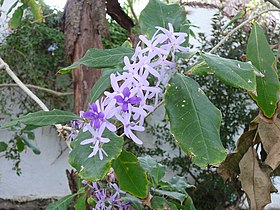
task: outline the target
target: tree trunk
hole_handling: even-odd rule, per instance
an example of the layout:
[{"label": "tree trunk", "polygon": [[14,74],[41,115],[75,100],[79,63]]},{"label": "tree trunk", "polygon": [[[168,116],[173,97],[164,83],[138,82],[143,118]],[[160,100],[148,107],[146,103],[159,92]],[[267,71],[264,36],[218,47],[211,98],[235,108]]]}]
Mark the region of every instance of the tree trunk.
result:
[{"label": "tree trunk", "polygon": [[[64,31],[65,43],[65,51],[68,58],[71,62],[74,62],[84,56],[84,55],[89,48],[103,48],[101,37],[108,37],[108,26],[106,21],[105,0],[68,0],[65,7],[62,26]],[[74,112],[78,114],[82,110],[86,109],[88,99],[88,95],[94,83],[99,79],[101,74],[100,70],[92,69],[85,66],[80,66],[72,72],[74,88]]]}]

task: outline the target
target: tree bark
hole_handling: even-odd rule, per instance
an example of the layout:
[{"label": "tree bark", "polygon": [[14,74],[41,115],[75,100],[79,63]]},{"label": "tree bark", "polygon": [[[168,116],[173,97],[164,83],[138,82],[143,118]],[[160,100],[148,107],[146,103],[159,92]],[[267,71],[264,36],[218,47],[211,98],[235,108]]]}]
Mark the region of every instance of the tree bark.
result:
[{"label": "tree bark", "polygon": [[[65,45],[65,49],[66,55],[71,62],[74,62],[84,56],[84,55],[89,48],[103,48],[101,37],[109,37],[108,26],[106,21],[105,0],[68,0],[66,4],[62,21],[62,27],[64,31]],[[80,66],[72,72],[74,88],[74,112],[78,114],[82,110],[86,109],[88,99],[88,95],[94,83],[99,79],[101,74],[100,70],[92,69],[85,66]]]}]

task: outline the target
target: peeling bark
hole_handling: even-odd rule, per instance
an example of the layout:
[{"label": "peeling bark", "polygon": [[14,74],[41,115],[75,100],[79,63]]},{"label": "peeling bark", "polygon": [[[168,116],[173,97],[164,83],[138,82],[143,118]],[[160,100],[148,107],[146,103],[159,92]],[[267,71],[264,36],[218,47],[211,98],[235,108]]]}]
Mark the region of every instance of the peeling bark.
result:
[{"label": "peeling bark", "polygon": [[[65,52],[69,60],[73,62],[80,59],[86,52],[90,48],[103,48],[101,37],[109,37],[108,28],[105,16],[106,16],[105,7],[105,1],[101,0],[68,0],[65,9],[63,17],[63,23],[62,25],[64,33],[65,41]],[[88,99],[88,95],[94,83],[99,79],[101,74],[100,70],[94,70],[89,68],[85,66],[80,66],[72,72],[74,88],[74,112],[78,114],[82,110],[86,109]]]}]

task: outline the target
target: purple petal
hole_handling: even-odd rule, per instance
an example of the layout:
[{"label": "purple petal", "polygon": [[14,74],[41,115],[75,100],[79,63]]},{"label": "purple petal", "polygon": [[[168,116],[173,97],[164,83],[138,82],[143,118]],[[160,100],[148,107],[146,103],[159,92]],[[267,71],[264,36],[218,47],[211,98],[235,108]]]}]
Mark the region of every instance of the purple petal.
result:
[{"label": "purple petal", "polygon": [[91,111],[87,112],[84,112],[83,114],[83,118],[90,119],[92,119],[94,115]]},{"label": "purple petal", "polygon": [[98,109],[96,104],[94,102],[90,107],[94,112],[98,112]]},{"label": "purple petal", "polygon": [[103,112],[99,112],[98,114],[98,118],[101,119],[105,118],[104,117],[104,113]]},{"label": "purple petal", "polygon": [[132,104],[136,104],[140,103],[142,99],[140,97],[134,96],[128,99],[128,103]]},{"label": "purple petal", "polygon": [[123,93],[124,97],[129,97],[130,95],[130,91],[128,87],[126,87],[123,89]]},{"label": "purple petal", "polygon": [[122,96],[118,95],[114,97],[118,103],[124,103],[124,98]]},{"label": "purple petal", "polygon": [[126,102],[124,102],[122,106],[122,110],[125,112],[129,111],[128,110],[128,103]]},{"label": "purple petal", "polygon": [[94,127],[98,129],[99,127],[100,129],[100,123],[99,119],[95,119],[94,122]]}]

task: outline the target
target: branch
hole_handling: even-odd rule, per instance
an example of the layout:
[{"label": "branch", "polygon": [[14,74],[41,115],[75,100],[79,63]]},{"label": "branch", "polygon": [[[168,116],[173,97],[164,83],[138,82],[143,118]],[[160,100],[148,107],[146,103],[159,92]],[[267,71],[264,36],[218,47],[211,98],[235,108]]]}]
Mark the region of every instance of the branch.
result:
[{"label": "branch", "polygon": [[[2,69],[6,70],[6,71],[9,75],[24,92],[29,96],[45,111],[49,111],[49,109],[47,107],[34,93],[25,85],[21,81],[14,73],[10,68],[7,63],[4,62],[0,56],[0,70]],[[69,134],[65,131],[67,130],[71,130],[72,129],[66,126],[62,126],[61,124],[56,124],[55,126],[60,136],[63,136],[66,140],[68,135]],[[67,142],[66,142],[69,148],[70,148],[70,144]]]},{"label": "branch", "polygon": [[134,25],[133,20],[124,12],[119,3],[118,0],[107,0],[106,4],[107,14],[109,14],[120,26],[124,28],[130,32],[131,32],[131,29]]},{"label": "branch", "polygon": [[[73,92],[67,92],[63,93],[59,92],[49,89],[33,85],[27,84],[24,85],[29,88],[35,89],[46,92],[58,97],[65,96],[73,95],[75,93]],[[3,83],[5,84],[0,84],[0,88],[11,87],[19,87],[19,85],[17,84],[7,84]]]},{"label": "branch", "polygon": [[4,62],[0,56],[0,70],[2,69],[6,70],[6,71],[9,75],[21,89],[35,101],[44,111],[49,111],[49,110],[45,104],[27,87],[21,82],[21,81],[14,73],[10,68],[7,63]]},{"label": "branch", "polygon": [[265,13],[272,11],[280,12],[280,9],[269,9],[264,11],[263,11],[256,15],[248,19],[236,27],[225,36],[218,44],[209,51],[209,53],[212,53],[216,51],[230,36],[245,25],[246,24],[260,16]]},{"label": "branch", "polygon": [[280,9],[280,1],[274,0],[265,0],[265,2],[269,2],[270,3],[279,9]]}]

